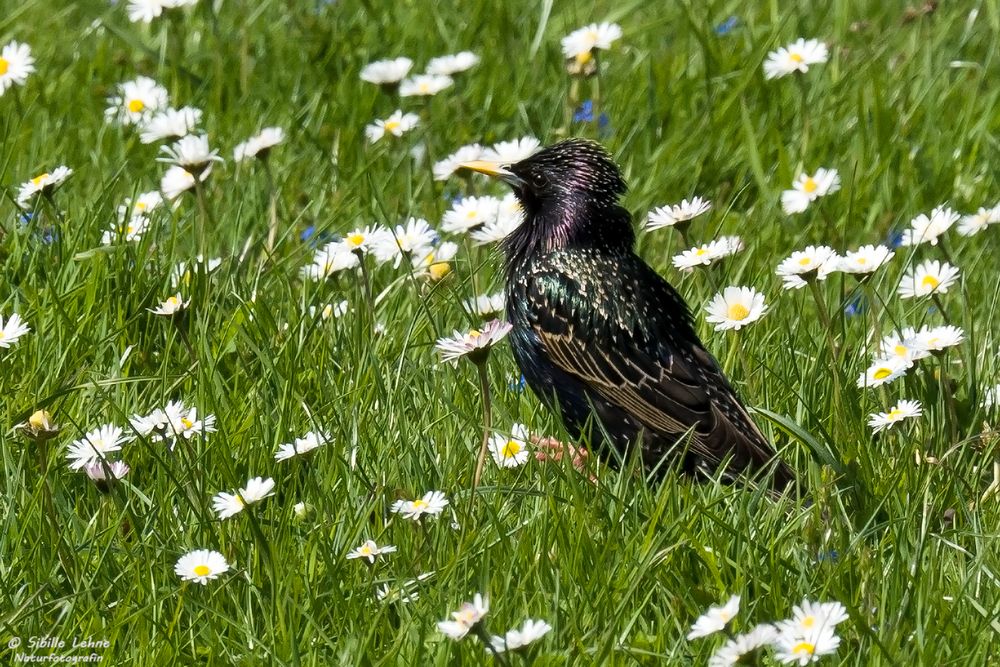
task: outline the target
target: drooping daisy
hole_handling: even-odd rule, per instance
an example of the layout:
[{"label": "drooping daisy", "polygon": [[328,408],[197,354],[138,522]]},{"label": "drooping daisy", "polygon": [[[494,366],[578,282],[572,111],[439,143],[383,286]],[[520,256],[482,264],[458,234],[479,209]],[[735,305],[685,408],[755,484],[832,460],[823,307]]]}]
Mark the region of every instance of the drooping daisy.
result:
[{"label": "drooping daisy", "polygon": [[213,509],[221,520],[230,518],[241,512],[248,506],[259,502],[274,494],[275,481],[271,478],[254,477],[248,480],[247,485],[232,494],[221,492],[213,497]]},{"label": "drooping daisy", "polygon": [[147,216],[162,204],[164,198],[159,191],[149,191],[138,195],[134,201],[130,198],[126,198],[123,204],[118,207],[117,212],[119,221],[125,221],[128,217],[137,216]]},{"label": "drooping daisy", "polygon": [[677,226],[682,228],[694,218],[701,215],[710,210],[712,205],[710,201],[699,197],[695,197],[690,200],[683,199],[680,204],[657,207],[650,212],[644,227],[647,231],[650,231],[670,226]]},{"label": "drooping daisy", "polygon": [[318,249],[314,255],[312,262],[301,270],[301,277],[312,280],[323,280],[341,271],[357,267],[361,263],[358,254],[347,248],[341,242],[331,242]]},{"label": "drooping daisy", "polygon": [[367,559],[370,564],[374,564],[377,556],[397,552],[396,546],[388,545],[378,546],[374,540],[367,540],[346,555],[346,559]]},{"label": "drooping daisy", "polygon": [[515,628],[507,631],[503,637],[494,635],[490,640],[490,644],[493,650],[498,653],[517,650],[538,640],[553,629],[545,620],[526,619],[520,629]]},{"label": "drooping daisy", "polygon": [[104,459],[108,453],[120,450],[122,445],[130,440],[129,436],[124,435],[122,428],[111,424],[107,424],[85,434],[83,438],[76,440],[70,444],[66,454],[71,469],[80,470],[86,466]]},{"label": "drooping daisy", "polygon": [[59,434],[60,430],[60,426],[53,421],[52,415],[42,408],[29,415],[28,421],[17,426],[27,437],[37,442],[50,440]]},{"label": "drooping daisy", "polygon": [[35,61],[31,54],[30,46],[16,41],[10,41],[0,51],[0,95],[4,94],[7,89],[15,85],[23,86],[29,75],[35,71]]},{"label": "drooping daisy", "polygon": [[121,241],[128,243],[138,241],[148,229],[150,222],[148,218],[142,215],[135,215],[125,221],[111,225],[111,227],[103,232],[101,244],[105,246],[109,246]]},{"label": "drooping daisy", "polygon": [[783,279],[785,289],[798,289],[805,285],[807,281],[815,279],[824,280],[835,268],[834,264],[838,261],[836,253],[829,246],[809,246],[802,251],[794,252],[779,264],[775,273]]},{"label": "drooping daisy", "polygon": [[412,67],[414,61],[405,57],[376,61],[367,65],[361,70],[360,77],[363,81],[380,85],[397,84],[404,79]]},{"label": "drooping daisy", "polygon": [[424,96],[433,96],[449,87],[453,85],[453,80],[450,76],[440,75],[422,74],[403,80],[399,88],[399,94],[401,97]]},{"label": "drooping daisy", "polygon": [[372,248],[373,255],[380,264],[392,261],[397,268],[403,258],[423,257],[432,251],[437,234],[430,226],[428,222],[421,218],[409,217],[404,224],[398,225],[393,229],[373,241]]},{"label": "drooping daisy", "polygon": [[511,429],[510,437],[499,434],[492,435],[489,442],[489,450],[497,466],[503,468],[511,468],[518,467],[527,462],[529,455],[527,444],[529,437],[527,428],[523,424],[515,423]]},{"label": "drooping daisy", "polygon": [[786,664],[796,663],[800,665],[807,665],[818,660],[821,656],[834,653],[840,645],[840,639],[830,627],[804,635],[796,634],[779,633],[775,641],[775,658],[779,661]]},{"label": "drooping daisy", "polygon": [[806,73],[811,65],[825,63],[829,57],[829,52],[826,44],[815,39],[806,40],[802,37],[791,44],[769,53],[763,66],[766,80],[782,77],[795,72]]},{"label": "drooping daisy", "polygon": [[140,76],[134,80],[125,82],[119,85],[119,95],[109,98],[105,116],[108,121],[116,121],[126,125],[139,124],[157,111],[168,106],[169,102],[167,90],[149,77]]},{"label": "drooping daisy", "polygon": [[482,159],[485,149],[478,143],[463,146],[447,157],[435,163],[432,168],[434,180],[441,181],[448,179],[450,176],[461,169],[463,163],[469,162]]},{"label": "drooping daisy", "polygon": [[312,451],[326,444],[331,441],[330,435],[324,432],[310,431],[300,438],[296,438],[293,442],[280,445],[274,457],[276,461],[288,460],[296,456],[300,456]]},{"label": "drooping daisy", "polygon": [[102,460],[98,460],[84,466],[83,470],[89,479],[94,482],[97,487],[101,492],[106,493],[109,491],[113,483],[124,478],[130,471],[130,467],[122,461],[117,461],[109,462]]},{"label": "drooping daisy", "polygon": [[922,414],[922,405],[917,401],[905,400],[901,400],[887,412],[875,413],[869,415],[869,420],[868,424],[872,429],[874,433],[890,428],[903,419],[918,417]]},{"label": "drooping daisy", "polygon": [[837,192],[840,188],[840,179],[837,169],[819,168],[813,176],[803,173],[796,177],[792,185],[792,189],[784,191],[781,196],[782,209],[787,214],[799,213],[805,211],[811,203],[820,197]]},{"label": "drooping daisy", "polygon": [[898,295],[904,299],[927,296],[935,293],[944,294],[958,280],[960,273],[959,269],[947,263],[934,260],[927,260],[909,271],[902,277],[898,290]]},{"label": "drooping daisy", "polygon": [[561,44],[563,55],[567,62],[567,69],[571,74],[589,76],[596,72],[595,50],[608,50],[614,41],[622,37],[622,31],[620,25],[613,23],[604,22],[599,24],[594,23],[576,30],[561,39]]},{"label": "drooping daisy", "polygon": [[452,242],[442,242],[423,255],[414,255],[411,260],[415,275],[427,276],[431,281],[441,280],[451,272],[451,266],[450,262],[457,254],[459,249],[458,245]]},{"label": "drooping daisy", "polygon": [[735,236],[721,238],[684,251],[672,258],[673,265],[680,270],[690,271],[699,266],[707,266],[742,249],[742,240]]},{"label": "drooping daisy", "polygon": [[205,585],[208,581],[216,578],[228,571],[230,567],[225,558],[220,553],[210,550],[195,550],[184,555],[176,562],[174,570],[176,575],[187,581],[193,581]]},{"label": "drooping daisy", "polygon": [[285,141],[285,134],[282,127],[266,127],[258,134],[244,142],[237,145],[234,150],[234,161],[239,162],[252,158],[267,159],[271,149]]},{"label": "drooping daisy", "polygon": [[171,145],[161,147],[161,152],[166,156],[156,159],[182,168],[194,175],[203,173],[213,162],[223,162],[222,158],[218,155],[218,151],[210,148],[207,135],[186,135]]},{"label": "drooping daisy", "polygon": [[404,114],[401,110],[397,110],[385,120],[377,120],[372,124],[367,126],[365,131],[368,139],[371,143],[375,143],[387,134],[395,137],[399,137],[417,126],[419,122],[419,118],[416,114],[410,113]]},{"label": "drooping daisy", "polygon": [[160,16],[165,8],[167,8],[169,0],[129,0],[127,11],[130,22],[140,22],[148,24]]},{"label": "drooping daisy", "polygon": [[[170,201],[174,201],[185,192],[195,187],[196,181],[194,174],[180,166],[172,166],[165,173],[161,179],[160,190],[164,198]],[[212,168],[208,167],[200,175],[198,181],[204,182],[210,174]]]},{"label": "drooping daisy", "polygon": [[715,331],[731,330],[738,330],[747,325],[760,319],[768,310],[763,294],[750,287],[728,286],[720,293],[715,295],[712,300],[706,307],[707,314],[706,321],[716,324]]},{"label": "drooping daisy", "polygon": [[475,314],[483,317],[502,313],[505,309],[505,296],[503,292],[498,292],[490,295],[480,295],[465,302],[465,306],[467,310]]},{"label": "drooping daisy", "polygon": [[457,362],[462,356],[468,356],[473,362],[478,363],[486,358],[491,348],[505,338],[512,328],[511,324],[498,320],[492,320],[484,325],[481,331],[473,330],[465,334],[455,331],[452,337],[441,338],[437,341],[436,346],[444,361]]},{"label": "drooping daisy", "polygon": [[487,196],[478,197],[470,196],[457,201],[452,206],[445,214],[442,221],[441,229],[447,233],[458,234],[464,233],[496,220],[499,212],[500,201],[497,197]]},{"label": "drooping daisy", "polygon": [[732,619],[738,614],[740,605],[740,596],[734,594],[724,605],[716,607],[710,607],[707,612],[696,620],[687,636],[688,640],[704,637],[723,630]]},{"label": "drooping daisy", "polygon": [[1000,223],[1000,204],[990,208],[980,207],[977,213],[962,216],[957,229],[959,234],[965,236],[971,236],[976,234],[985,229],[988,225]]},{"label": "drooping daisy", "polygon": [[525,136],[518,139],[507,141],[498,142],[483,152],[482,159],[503,164],[510,164],[518,162],[531,156],[541,147],[541,142],[533,136]]},{"label": "drooping daisy", "polygon": [[208,414],[199,420],[197,408],[185,406],[182,401],[169,401],[165,407],[156,409],[148,415],[134,415],[129,420],[132,427],[140,436],[150,438],[153,442],[180,437],[190,439],[196,436],[215,432],[216,415]]},{"label": "drooping daisy", "polygon": [[334,318],[339,318],[347,312],[348,308],[348,301],[343,300],[335,304],[331,303],[326,304],[321,308],[314,306],[309,306],[309,315],[313,318],[317,317],[324,321]]},{"label": "drooping daisy", "polygon": [[19,339],[31,330],[18,313],[12,313],[5,323],[2,313],[0,316],[0,348],[9,348]]},{"label": "drooping daisy", "polygon": [[437,623],[438,630],[453,640],[460,640],[467,635],[469,631],[479,624],[489,611],[489,602],[482,595],[477,593],[471,602],[464,602],[457,611],[451,613],[452,620],[446,620]]},{"label": "drooping daisy", "polygon": [[450,503],[442,491],[428,491],[423,497],[413,500],[397,500],[391,507],[392,512],[402,515],[405,519],[420,520],[424,515],[435,516],[443,512],[445,507]]},{"label": "drooping daisy", "polygon": [[49,196],[72,175],[73,170],[63,165],[56,168],[49,172],[45,172],[20,185],[17,197],[17,204],[22,208],[30,208],[33,199],[39,195]]},{"label": "drooping daisy", "polygon": [[760,624],[747,633],[738,635],[730,639],[724,644],[709,658],[708,667],[728,667],[739,664],[743,657],[773,643],[778,635],[778,630],[771,624]]},{"label": "drooping daisy", "polygon": [[918,344],[925,350],[931,353],[940,353],[948,348],[960,344],[964,339],[964,331],[959,327],[952,325],[943,325],[930,328],[923,327],[917,332],[915,337]]},{"label": "drooping daisy", "polygon": [[986,388],[983,393],[983,397],[981,402],[981,406],[986,409],[990,409],[996,406],[1000,405],[1000,384],[994,385],[996,386]]},{"label": "drooping daisy", "polygon": [[466,71],[478,64],[480,60],[479,56],[472,52],[468,51],[465,51],[455,54],[436,57],[431,59],[426,68],[426,73],[430,75],[443,75],[448,76]]},{"label": "drooping daisy", "polygon": [[946,206],[938,206],[932,210],[930,216],[921,213],[910,222],[910,229],[904,230],[900,243],[904,246],[914,246],[924,243],[929,243],[933,245],[937,245],[939,237],[951,228],[960,218],[959,214]]},{"label": "drooping daisy", "polygon": [[903,376],[912,365],[912,361],[896,356],[877,360],[856,380],[859,388],[880,386],[891,382]]},{"label": "drooping daisy", "polygon": [[839,258],[839,270],[850,274],[870,274],[890,261],[894,255],[894,251],[883,245],[865,245],[854,251],[849,251],[843,256]]},{"label": "drooping daisy", "polygon": [[158,111],[145,120],[141,122],[140,141],[144,144],[150,144],[159,141],[175,141],[186,136],[193,132],[201,121],[203,113],[200,109],[186,106],[180,109],[169,108]]},{"label": "drooping daisy", "polygon": [[178,293],[169,297],[154,309],[146,309],[157,315],[166,316],[172,316],[182,311],[190,304],[190,300],[184,300],[180,293]]}]

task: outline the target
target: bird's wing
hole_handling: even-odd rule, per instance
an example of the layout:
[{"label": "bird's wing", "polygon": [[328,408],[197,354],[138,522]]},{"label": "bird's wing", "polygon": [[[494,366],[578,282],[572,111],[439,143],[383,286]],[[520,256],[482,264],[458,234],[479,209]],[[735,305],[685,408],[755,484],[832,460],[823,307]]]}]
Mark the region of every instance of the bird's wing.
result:
[{"label": "bird's wing", "polygon": [[[715,464],[732,455],[734,468],[765,464],[774,453],[735,395],[715,361],[703,348],[690,327],[685,305],[661,277],[656,276],[667,291],[654,295],[632,293],[632,302],[604,303],[598,308],[579,308],[582,296],[565,275],[536,275],[527,289],[532,327],[553,364],[583,383],[592,392],[622,410],[655,434],[679,436],[691,430],[690,451]],[[631,324],[623,312],[647,312],[644,321]],[[677,330],[673,336],[665,332],[672,327]]]}]

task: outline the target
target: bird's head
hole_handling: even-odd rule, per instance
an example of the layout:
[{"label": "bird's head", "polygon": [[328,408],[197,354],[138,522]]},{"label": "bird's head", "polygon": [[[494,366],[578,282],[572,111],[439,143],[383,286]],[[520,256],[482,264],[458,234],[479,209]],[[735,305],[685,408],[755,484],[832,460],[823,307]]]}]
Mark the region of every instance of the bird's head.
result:
[{"label": "bird's head", "polygon": [[568,139],[547,147],[525,159],[511,164],[477,161],[463,163],[462,167],[498,178],[512,187],[525,212],[525,223],[517,234],[531,237],[550,249],[577,241],[588,242],[604,240],[605,236],[623,240],[631,246],[632,232],[628,214],[618,206],[618,200],[627,189],[619,168],[605,148],[596,142],[580,139]]}]

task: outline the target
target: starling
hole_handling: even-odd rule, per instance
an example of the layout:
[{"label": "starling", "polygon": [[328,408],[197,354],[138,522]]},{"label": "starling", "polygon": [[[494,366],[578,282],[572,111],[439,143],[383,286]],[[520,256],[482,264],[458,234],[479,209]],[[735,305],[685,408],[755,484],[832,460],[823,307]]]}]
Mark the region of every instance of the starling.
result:
[{"label": "starling", "polygon": [[515,359],[529,386],[548,408],[559,411],[573,438],[588,437],[592,447],[613,446],[620,454],[638,442],[646,470],[661,471],[663,460],[681,456],[681,470],[693,474],[712,474],[723,466],[726,479],[774,470],[774,487],[781,489],[793,478],[791,470],[781,462],[747,412],[716,361],[697,336],[689,309],[675,289],[633,252],[635,237],[630,215],[617,201],[627,188],[618,167],[604,148],[589,140],[569,139],[548,147],[523,160],[507,165],[481,161],[463,163],[465,168],[495,176],[511,185],[523,208],[526,220],[504,241],[507,315],[513,327],[510,337]]}]

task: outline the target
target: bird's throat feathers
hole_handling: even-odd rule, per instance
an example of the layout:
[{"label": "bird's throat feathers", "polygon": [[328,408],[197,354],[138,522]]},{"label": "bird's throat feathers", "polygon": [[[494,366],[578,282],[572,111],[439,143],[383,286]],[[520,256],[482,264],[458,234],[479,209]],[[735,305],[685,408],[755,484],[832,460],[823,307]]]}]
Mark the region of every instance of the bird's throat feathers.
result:
[{"label": "bird's throat feathers", "polygon": [[631,250],[636,239],[629,212],[615,203],[599,202],[583,196],[571,197],[541,204],[536,210],[526,205],[526,220],[503,242],[508,268],[518,265],[535,256],[559,250],[575,248],[590,248],[611,253]]}]

